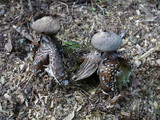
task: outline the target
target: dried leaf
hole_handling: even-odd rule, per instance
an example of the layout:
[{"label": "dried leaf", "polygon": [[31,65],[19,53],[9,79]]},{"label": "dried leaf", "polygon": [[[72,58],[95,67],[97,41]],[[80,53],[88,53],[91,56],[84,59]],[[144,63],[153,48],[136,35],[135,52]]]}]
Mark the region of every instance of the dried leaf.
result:
[{"label": "dried leaf", "polygon": [[73,110],[70,114],[63,119],[64,120],[72,120],[74,118],[75,114],[75,110]]},{"label": "dried leaf", "polygon": [[67,115],[63,120],[72,120],[74,118],[76,109],[77,109],[77,103],[76,103],[73,110],[69,115],[68,113],[68,117]]},{"label": "dried leaf", "polygon": [[95,50],[91,52],[87,55],[86,56],[85,60],[83,62],[80,66],[80,68],[76,75],[72,77],[74,78],[72,79],[76,78],[75,81],[81,80],[86,78],[90,76],[97,70],[98,66],[98,63],[106,56],[102,56],[101,54],[102,53],[96,50]]}]

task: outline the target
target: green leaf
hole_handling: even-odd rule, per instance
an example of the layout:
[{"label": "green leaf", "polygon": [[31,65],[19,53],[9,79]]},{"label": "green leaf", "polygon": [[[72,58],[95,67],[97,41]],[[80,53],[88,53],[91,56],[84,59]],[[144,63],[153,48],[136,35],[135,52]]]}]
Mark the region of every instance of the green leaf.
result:
[{"label": "green leaf", "polygon": [[121,59],[120,64],[120,73],[117,78],[118,82],[118,86],[120,89],[124,86],[126,86],[127,82],[128,84],[130,80],[131,70],[132,70],[129,64],[128,65],[128,61],[124,59]]},{"label": "green leaf", "polygon": [[78,42],[72,41],[66,41],[68,42],[63,42],[63,46],[64,45],[69,49],[73,49],[80,48],[80,44]]}]

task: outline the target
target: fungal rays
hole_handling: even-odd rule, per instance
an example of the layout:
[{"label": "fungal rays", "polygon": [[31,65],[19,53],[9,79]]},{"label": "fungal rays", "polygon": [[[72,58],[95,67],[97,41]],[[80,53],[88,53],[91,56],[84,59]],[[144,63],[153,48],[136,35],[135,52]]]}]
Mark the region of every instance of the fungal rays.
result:
[{"label": "fungal rays", "polygon": [[[44,68],[44,65],[47,65],[47,69],[46,67],[45,70],[50,76],[54,78],[55,81],[61,85],[68,85],[69,81],[67,79],[67,74],[64,69],[64,65],[60,54],[58,48],[57,50],[56,44],[54,44],[52,40],[44,36],[42,38],[41,46],[38,51],[36,55],[35,54],[34,67],[36,72],[40,67]],[[47,61],[48,61],[48,63],[44,62]]]},{"label": "fungal rays", "polygon": [[87,55],[86,55],[85,59],[81,65],[80,64],[80,68],[79,70],[75,76],[73,76],[73,80],[74,78],[75,80],[76,81],[87,78],[88,77],[92,75],[98,68],[99,63],[103,58],[104,60],[105,54],[101,54],[103,53],[98,51],[99,50],[95,50],[91,52]]},{"label": "fungal rays", "polygon": [[[77,72],[75,81],[77,81],[83,79],[84,79],[90,76],[97,70],[97,74],[98,72],[101,88],[106,92],[111,92],[115,94],[118,92],[117,87],[118,82],[117,79],[119,71],[120,64],[119,63],[119,55],[115,52],[111,52],[106,54],[106,53],[99,52],[96,50],[88,54],[83,62],[80,67],[79,71]],[[98,67],[98,71],[97,69]]]}]

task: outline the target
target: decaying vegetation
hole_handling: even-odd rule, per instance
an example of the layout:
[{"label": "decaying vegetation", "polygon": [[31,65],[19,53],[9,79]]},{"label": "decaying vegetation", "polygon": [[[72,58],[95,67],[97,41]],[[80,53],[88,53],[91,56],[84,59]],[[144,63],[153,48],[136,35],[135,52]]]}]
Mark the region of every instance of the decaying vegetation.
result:
[{"label": "decaying vegetation", "polygon": [[[22,0],[18,1],[12,0],[2,0],[0,6],[0,88],[0,119],[3,120],[10,119],[8,120],[17,119],[23,120],[34,119],[67,120],[107,120],[124,120],[142,120],[156,120],[160,119],[160,53],[160,4],[158,0],[138,0],[134,1],[130,0],[126,1],[122,0],[114,1],[116,0],[87,0],[87,2],[82,0],[75,1],[69,0],[28,0],[26,1]],[[72,76],[82,61],[82,53],[89,52],[92,48],[90,41],[92,36],[100,30],[105,31],[111,30],[118,34],[123,30],[126,30],[126,34],[123,40],[123,44],[119,50],[122,55],[129,60],[132,66],[132,72],[128,83],[122,88],[121,93],[123,97],[114,103],[116,98],[110,99],[106,99],[99,85],[98,77],[94,75],[80,82],[73,82],[68,89],[57,85],[46,73],[35,76],[33,72],[33,61],[36,50],[32,49],[38,44],[41,35],[31,29],[31,23],[35,20],[46,15],[51,15],[58,18],[61,24],[61,29],[57,35],[57,38],[62,41],[63,46],[62,50],[66,63],[66,67],[71,77]]]}]

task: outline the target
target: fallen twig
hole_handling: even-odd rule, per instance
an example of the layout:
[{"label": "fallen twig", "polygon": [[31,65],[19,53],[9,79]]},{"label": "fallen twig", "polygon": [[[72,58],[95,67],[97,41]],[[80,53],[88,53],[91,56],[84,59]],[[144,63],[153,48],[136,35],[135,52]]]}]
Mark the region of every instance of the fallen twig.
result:
[{"label": "fallen twig", "polygon": [[69,13],[68,5],[60,1],[59,2],[59,3],[67,7],[66,8],[67,13]]},{"label": "fallen twig", "polygon": [[152,48],[148,51],[139,57],[135,59],[137,60],[140,60],[146,58],[147,57],[152,53],[159,49],[160,49],[160,45],[155,46],[157,47]]},{"label": "fallen twig", "polygon": [[15,25],[12,25],[13,28],[24,37],[31,41],[33,45],[37,48],[39,47],[39,42],[38,44],[39,38],[38,39],[35,35],[34,39],[33,36],[29,35],[29,33],[28,33],[24,30],[20,29],[22,28]]},{"label": "fallen twig", "polygon": [[11,35],[12,34],[8,33],[8,41],[5,45],[5,49],[7,52],[11,52],[13,47],[12,44],[11,39],[12,41],[11,36]]},{"label": "fallen twig", "polygon": [[30,11],[33,11],[33,8],[30,0],[28,0],[28,3]]},{"label": "fallen twig", "polygon": [[32,36],[27,33],[25,32],[27,31],[20,29],[22,28],[15,25],[12,25],[13,28],[24,37],[31,41],[32,42],[34,42],[34,40]]},{"label": "fallen twig", "polygon": [[20,0],[21,12],[22,15],[24,11],[23,0]]}]

